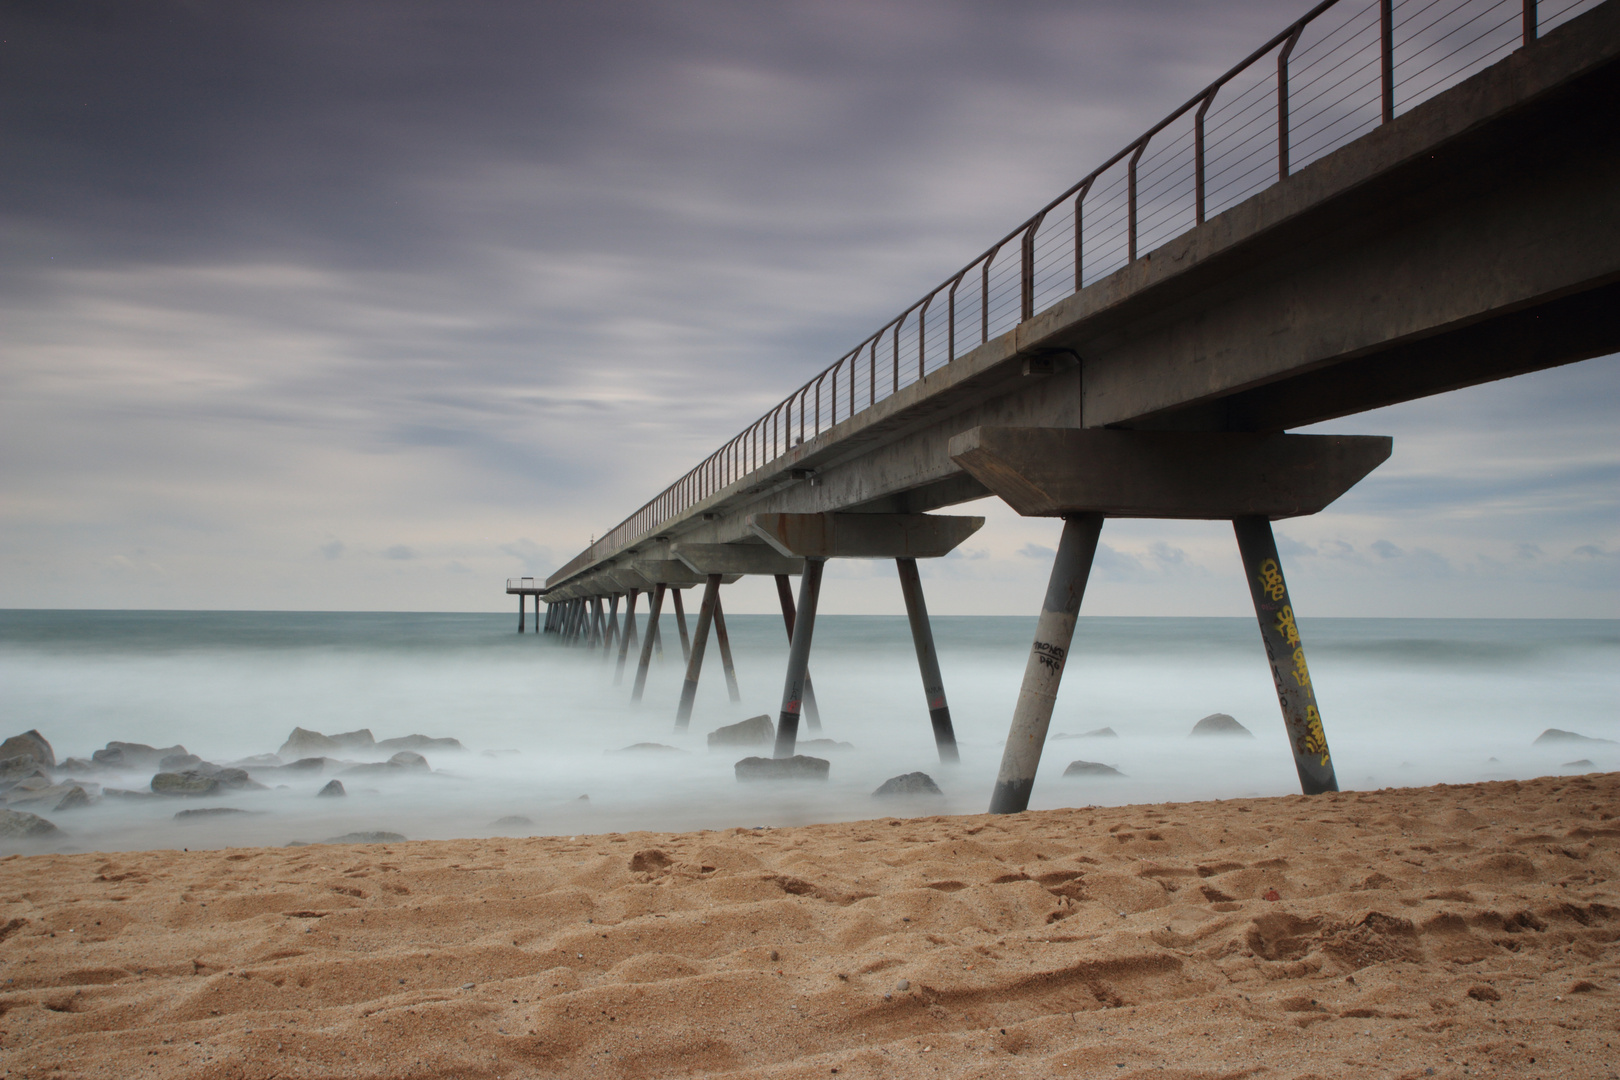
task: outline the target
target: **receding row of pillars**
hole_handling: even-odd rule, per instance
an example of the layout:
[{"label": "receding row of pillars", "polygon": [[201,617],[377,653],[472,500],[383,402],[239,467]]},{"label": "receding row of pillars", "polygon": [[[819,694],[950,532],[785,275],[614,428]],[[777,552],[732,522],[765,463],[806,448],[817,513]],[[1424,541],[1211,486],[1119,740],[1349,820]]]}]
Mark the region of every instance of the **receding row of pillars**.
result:
[{"label": "receding row of pillars", "polygon": [[[989,808],[991,813],[1016,813],[1027,809],[1105,515],[1084,513],[1066,516]],[[1339,790],[1320,714],[1269,519],[1256,516],[1233,519],[1233,527],[1302,789],[1307,795]],[[631,700],[641,702],[651,659],[662,654],[659,625],[666,594],[671,595],[687,670],[674,723],[678,732],[688,729],[711,628],[718,643],[731,701],[740,700],[720,596],[721,574],[706,577],[695,633],[689,640],[680,587],[658,584],[652,590],[647,635],[641,643]],[[796,605],[786,574],[774,577],[790,647],[773,752],[779,758],[794,756],[801,714],[812,732],[821,730],[809,666],[825,558],[805,558]],[[576,598],[547,606],[544,629],[567,640],[617,654],[614,682],[619,685],[638,635],[635,614],[639,590],[629,589],[623,631],[618,620],[619,593],[604,597]],[[940,761],[957,762],[959,754],[915,558],[898,558],[896,563]],[[523,600],[520,596],[520,632],[523,626]]]}]

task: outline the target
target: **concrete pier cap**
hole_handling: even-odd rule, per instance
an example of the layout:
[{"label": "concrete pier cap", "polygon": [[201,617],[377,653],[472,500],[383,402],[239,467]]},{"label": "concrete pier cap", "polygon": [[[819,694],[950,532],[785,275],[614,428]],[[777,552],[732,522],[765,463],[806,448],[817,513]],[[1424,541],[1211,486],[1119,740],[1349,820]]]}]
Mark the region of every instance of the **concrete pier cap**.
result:
[{"label": "concrete pier cap", "polygon": [[803,573],[804,559],[784,555],[774,548],[762,543],[710,544],[678,542],[670,548],[674,557],[696,574],[705,575],[717,573],[731,575],[799,575]]},{"label": "concrete pier cap", "polygon": [[945,556],[984,525],[984,517],[923,514],[839,513],[761,513],[747,516],[748,528],[783,556],[798,558],[935,558]]},{"label": "concrete pier cap", "polygon": [[1229,519],[1259,515],[1273,520],[1318,513],[1391,456],[1392,438],[1380,436],[1179,432],[1067,428],[977,427],[952,437],[947,450],[954,461],[1023,516],[1061,516],[1094,511],[1108,516],[1180,519]]}]

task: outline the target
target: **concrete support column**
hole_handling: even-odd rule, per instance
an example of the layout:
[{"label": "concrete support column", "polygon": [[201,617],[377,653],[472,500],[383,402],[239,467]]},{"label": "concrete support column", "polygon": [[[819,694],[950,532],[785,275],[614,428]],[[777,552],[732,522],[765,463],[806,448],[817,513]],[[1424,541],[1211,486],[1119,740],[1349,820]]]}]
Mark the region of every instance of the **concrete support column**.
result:
[{"label": "concrete support column", "polygon": [[[791,648],[796,616],[788,575],[776,574],[775,581],[787,635]],[[818,733],[821,729],[819,711],[814,692],[810,672],[806,669],[804,679],[804,712],[810,731]]]},{"label": "concrete support column", "polygon": [[648,671],[654,649],[658,640],[658,625],[666,588],[665,584],[659,583],[655,587],[649,611],[649,626],[640,657],[632,693],[632,702],[639,703],[642,699]]},{"label": "concrete support column", "polygon": [[694,638],[691,645],[683,687],[676,718],[675,730],[679,732],[687,730],[693,708],[710,628],[713,622],[717,605],[721,575],[711,573],[707,578],[702,599]]},{"label": "concrete support column", "polygon": [[1047,590],[989,809],[989,813],[1017,813],[1027,809],[1086,584],[1105,517],[1099,513],[1085,513],[1066,517]]},{"label": "concrete support column", "polygon": [[959,754],[943,683],[916,560],[912,558],[896,558],[896,564],[907,611],[940,762],[959,763]]},{"label": "concrete support column", "polygon": [[1282,573],[1270,521],[1261,516],[1234,518],[1233,525],[1303,793],[1309,795],[1339,790],[1293,610]]},{"label": "concrete support column", "polygon": [[674,610],[682,649],[683,663],[690,663],[691,646],[683,603],[682,588],[672,586]]},{"label": "concrete support column", "polygon": [[791,642],[781,708],[778,721],[774,757],[785,758],[794,756],[800,711],[804,693],[810,651],[825,559],[811,557],[806,559],[802,576],[797,615]]},{"label": "concrete support column", "polygon": [[740,692],[734,668],[727,629],[720,597],[717,592],[715,600],[714,616],[715,632],[727,684],[729,699],[732,703],[740,703]]},{"label": "concrete support column", "polygon": [[535,593],[533,597],[535,634],[539,634],[542,632],[541,603],[539,594]]},{"label": "concrete support column", "polygon": [[614,592],[609,601],[607,631],[604,641],[604,659],[611,659],[620,634],[618,611],[620,594]]},{"label": "concrete support column", "polygon": [[518,597],[519,618],[518,625],[518,633],[522,635],[525,631],[526,598],[520,593]]},{"label": "concrete support column", "polygon": [[618,654],[614,677],[614,685],[620,685],[629,652],[636,636],[636,608],[639,590],[632,587],[628,592],[624,632],[620,637]]}]

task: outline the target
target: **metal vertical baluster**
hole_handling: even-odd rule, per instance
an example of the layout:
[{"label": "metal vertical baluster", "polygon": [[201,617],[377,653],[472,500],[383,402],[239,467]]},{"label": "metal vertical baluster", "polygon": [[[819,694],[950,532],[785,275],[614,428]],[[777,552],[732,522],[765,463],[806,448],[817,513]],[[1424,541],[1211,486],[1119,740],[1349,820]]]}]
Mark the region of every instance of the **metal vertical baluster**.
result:
[{"label": "metal vertical baluster", "polygon": [[1288,59],[1304,28],[1303,22],[1296,26],[1278,55],[1278,148],[1279,180],[1285,180],[1289,174],[1289,134]]}]

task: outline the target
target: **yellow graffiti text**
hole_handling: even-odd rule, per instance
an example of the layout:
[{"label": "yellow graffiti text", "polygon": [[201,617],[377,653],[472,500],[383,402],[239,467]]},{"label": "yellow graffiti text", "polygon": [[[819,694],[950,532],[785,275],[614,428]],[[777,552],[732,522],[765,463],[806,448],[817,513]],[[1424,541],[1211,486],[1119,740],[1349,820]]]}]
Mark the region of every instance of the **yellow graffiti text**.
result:
[{"label": "yellow graffiti text", "polygon": [[1274,601],[1281,601],[1286,594],[1285,586],[1278,562],[1274,559],[1266,559],[1259,568],[1258,581],[1263,591]]}]

